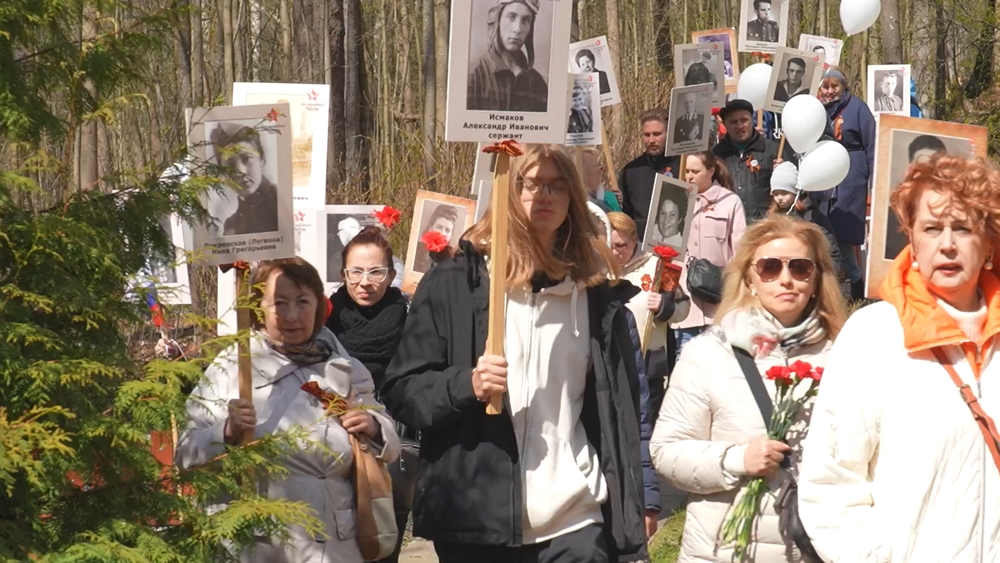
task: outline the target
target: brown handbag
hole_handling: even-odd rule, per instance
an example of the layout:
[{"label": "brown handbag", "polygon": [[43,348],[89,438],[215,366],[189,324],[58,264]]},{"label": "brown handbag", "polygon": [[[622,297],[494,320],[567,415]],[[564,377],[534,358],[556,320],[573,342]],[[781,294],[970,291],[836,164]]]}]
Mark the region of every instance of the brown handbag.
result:
[{"label": "brown handbag", "polygon": [[960,394],[972,413],[978,424],[991,454],[998,469],[1000,469],[1000,435],[994,421],[985,411],[970,387],[963,381],[954,368],[946,353],[941,348],[934,348],[933,352],[938,361],[949,374],[954,384],[959,388]]},{"label": "brown handbag", "polygon": [[354,458],[354,481],[357,507],[356,538],[361,555],[365,561],[375,561],[389,556],[395,548],[398,534],[393,503],[393,496],[390,475],[383,462],[375,457],[372,444],[366,439],[359,440],[353,435],[349,435]]}]

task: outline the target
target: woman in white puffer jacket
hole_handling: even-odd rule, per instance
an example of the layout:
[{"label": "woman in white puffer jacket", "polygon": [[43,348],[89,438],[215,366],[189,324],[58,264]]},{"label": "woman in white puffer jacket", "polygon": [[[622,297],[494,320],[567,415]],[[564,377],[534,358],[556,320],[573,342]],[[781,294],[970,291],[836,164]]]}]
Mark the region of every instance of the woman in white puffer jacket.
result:
[{"label": "woman in white puffer jacket", "polygon": [[[722,528],[739,496],[752,476],[768,477],[768,490],[775,494],[795,473],[808,421],[808,409],[804,409],[789,434],[788,444],[767,439],[765,422],[736,357],[735,347],[750,354],[762,376],[772,365],[786,366],[800,360],[822,368],[827,352],[847,316],[824,235],[815,225],[785,216],[772,216],[748,228],[727,271],[723,298],[715,326],[695,338],[683,348],[668,389],[651,442],[654,465],[670,484],[690,493],[679,562],[730,562],[733,558],[733,547],[722,543]],[[792,540],[779,532],[778,515],[770,494],[764,495],[746,560],[758,563],[801,562]],[[769,379],[762,380],[773,401],[776,387]],[[780,466],[786,454],[792,455],[788,471]]]}]

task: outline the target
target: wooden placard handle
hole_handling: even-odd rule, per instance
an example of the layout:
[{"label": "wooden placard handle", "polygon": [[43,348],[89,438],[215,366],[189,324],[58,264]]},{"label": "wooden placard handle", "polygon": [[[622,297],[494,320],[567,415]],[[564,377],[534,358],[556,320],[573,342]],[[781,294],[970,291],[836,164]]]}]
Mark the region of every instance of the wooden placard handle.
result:
[{"label": "wooden placard handle", "polygon": [[611,154],[609,139],[605,126],[602,121],[601,131],[602,129],[602,148],[607,168],[609,180],[613,190],[616,194],[620,193],[620,189]]},{"label": "wooden placard handle", "polygon": [[679,166],[678,175],[676,179],[682,182],[686,182],[685,176],[686,174],[686,154],[683,153],[679,155]]},{"label": "wooden placard handle", "polygon": [[[252,368],[250,350],[250,312],[248,300],[250,296],[249,269],[236,269],[235,290],[237,315],[238,353],[238,374],[239,398],[252,402]],[[247,430],[241,442],[245,444],[253,441],[253,430]]]},{"label": "wooden placard handle", "polygon": [[[509,173],[510,155],[505,152],[498,152],[491,201],[490,284],[489,297],[488,334],[486,345],[486,354],[504,356],[505,327],[506,283],[508,256],[508,228],[510,177]],[[490,398],[486,408],[487,415],[500,415],[503,409],[503,394],[494,394]]]},{"label": "wooden placard handle", "polygon": [[785,149],[786,139],[783,133],[779,143],[779,146],[777,156],[778,159],[783,160],[783,153]]}]

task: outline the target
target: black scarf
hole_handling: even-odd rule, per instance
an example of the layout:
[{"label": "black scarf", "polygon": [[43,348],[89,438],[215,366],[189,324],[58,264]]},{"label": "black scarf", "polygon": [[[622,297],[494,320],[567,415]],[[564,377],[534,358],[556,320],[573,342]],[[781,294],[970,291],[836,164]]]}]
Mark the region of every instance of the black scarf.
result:
[{"label": "black scarf", "polygon": [[386,369],[399,344],[407,313],[407,302],[398,288],[390,287],[380,301],[372,307],[362,307],[352,300],[345,285],[340,287],[331,297],[333,311],[325,324],[334,334],[351,356],[360,361],[372,375],[377,390],[380,386]]}]

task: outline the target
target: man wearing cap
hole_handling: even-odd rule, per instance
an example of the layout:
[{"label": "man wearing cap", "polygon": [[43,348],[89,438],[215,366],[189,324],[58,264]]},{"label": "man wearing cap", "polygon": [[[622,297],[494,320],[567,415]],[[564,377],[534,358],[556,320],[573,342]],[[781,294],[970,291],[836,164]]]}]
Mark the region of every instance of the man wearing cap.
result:
[{"label": "man wearing cap", "polygon": [[753,5],[754,11],[756,15],[756,19],[747,23],[747,36],[749,41],[775,42],[779,42],[779,32],[778,23],[770,19],[772,4],[771,0],[754,0]]},{"label": "man wearing cap", "polygon": [[847,177],[834,189],[814,195],[814,200],[829,218],[841,251],[844,273],[851,285],[851,296],[856,299],[864,297],[864,284],[859,247],[866,242],[866,221],[874,159],[876,126],[874,116],[865,102],[851,94],[845,75],[834,67],[825,73],[820,85],[819,98],[826,108],[828,119],[828,135],[843,145],[848,152],[850,165]]},{"label": "man wearing cap", "polygon": [[534,37],[536,17],[539,9],[539,0],[497,0],[497,4],[488,13],[486,31],[488,46],[487,52],[479,59],[469,77],[467,99],[467,110],[534,112],[547,112],[548,90],[547,84],[540,73],[533,68],[535,61]]},{"label": "man wearing cap", "polygon": [[839,274],[841,267],[841,254],[829,220],[814,204],[807,193],[802,192],[798,187],[798,168],[791,162],[782,162],[775,167],[771,179],[771,194],[773,202],[770,212],[790,215],[814,224],[824,233],[830,246],[830,255],[835,271]]},{"label": "man wearing cap", "polygon": [[[712,150],[715,155],[724,161],[734,181],[733,189],[742,201],[748,224],[762,218],[766,215],[771,202],[770,191],[770,179],[775,162],[778,158],[778,143],[764,137],[753,126],[754,107],[747,100],[733,99],[719,112],[727,133]],[[791,157],[790,148],[786,146],[786,153]]]},{"label": "man wearing cap", "polygon": [[622,207],[624,212],[636,222],[637,236],[641,243],[644,236],[656,174],[664,174],[670,177],[676,177],[679,172],[679,156],[665,157],[667,133],[668,111],[662,108],[647,109],[640,117],[640,121],[645,152],[624,166],[619,175],[619,187],[622,194]]}]

